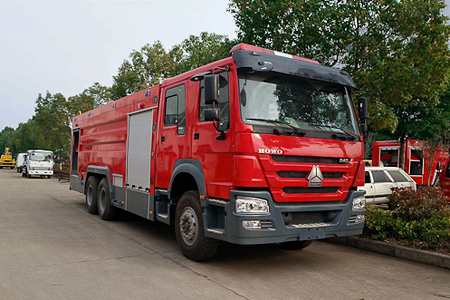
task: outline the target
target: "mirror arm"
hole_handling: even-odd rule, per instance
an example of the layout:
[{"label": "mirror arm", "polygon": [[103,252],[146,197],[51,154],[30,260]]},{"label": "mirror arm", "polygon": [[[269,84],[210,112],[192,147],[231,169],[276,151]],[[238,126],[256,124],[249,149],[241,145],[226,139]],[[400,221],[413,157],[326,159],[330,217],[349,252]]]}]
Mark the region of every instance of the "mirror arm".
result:
[{"label": "mirror arm", "polygon": [[216,70],[229,71],[229,65],[227,65],[223,68],[224,67],[215,67],[211,70],[211,74],[215,74],[215,72]]},{"label": "mirror arm", "polygon": [[[219,123],[220,119],[219,119],[215,121],[213,121],[213,125],[216,130],[217,131],[219,132],[219,136],[216,137],[216,140],[225,140],[226,135],[224,131],[219,128]],[[216,124],[217,121],[217,126]]]}]

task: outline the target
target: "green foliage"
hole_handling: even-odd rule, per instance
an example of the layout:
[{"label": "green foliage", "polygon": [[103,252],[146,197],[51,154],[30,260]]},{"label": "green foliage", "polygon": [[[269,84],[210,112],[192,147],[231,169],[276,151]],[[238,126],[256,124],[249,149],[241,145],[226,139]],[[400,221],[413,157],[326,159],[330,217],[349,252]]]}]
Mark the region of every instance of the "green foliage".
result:
[{"label": "green foliage", "polygon": [[96,82],[96,83],[79,94],[68,98],[67,105],[67,111],[70,117],[70,118],[74,116],[79,112],[83,112],[91,110],[112,101],[112,96],[111,89]]},{"label": "green foliage", "polygon": [[415,106],[417,99],[424,99],[425,106],[436,106],[440,93],[445,90],[450,68],[450,52],[447,44],[450,28],[446,23],[447,19],[442,13],[443,3],[437,0],[423,1],[417,0],[397,1],[375,0],[342,1],[330,0],[303,1],[285,0],[260,0],[254,1],[232,0],[228,10],[233,14],[238,30],[238,37],[245,42],[272,49],[316,59],[326,65],[344,69],[352,75],[359,89],[364,91],[369,100],[370,128],[376,130],[386,128],[393,133],[397,126],[400,112],[405,108]]},{"label": "green foliage", "polygon": [[163,80],[210,63],[228,56],[233,43],[225,36],[212,33],[203,32],[198,36],[191,35],[180,44],[174,46],[167,52],[161,42],[157,41],[152,45],[147,44],[142,47],[140,51],[134,50],[130,55],[130,59],[123,62],[118,71],[118,75],[113,77],[112,95],[114,99],[123,97],[130,94],[160,83]]},{"label": "green foliage", "polygon": [[365,234],[377,239],[382,239],[391,238],[403,240],[417,244],[421,242],[423,247],[436,248],[440,248],[450,250],[450,211],[448,199],[442,193],[440,189],[429,187],[423,187],[416,192],[410,189],[395,189],[391,198],[390,205],[393,210],[385,210],[372,206],[366,208],[366,221]]}]

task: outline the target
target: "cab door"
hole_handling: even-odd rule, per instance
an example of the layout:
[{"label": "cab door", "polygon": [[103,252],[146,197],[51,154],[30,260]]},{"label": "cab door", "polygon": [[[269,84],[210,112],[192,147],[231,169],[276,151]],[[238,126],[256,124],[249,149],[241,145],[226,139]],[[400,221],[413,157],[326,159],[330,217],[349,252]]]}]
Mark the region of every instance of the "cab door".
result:
[{"label": "cab door", "polygon": [[160,102],[162,106],[160,113],[159,126],[156,156],[156,167],[158,174],[156,177],[155,187],[167,189],[169,188],[171,177],[174,167],[175,162],[179,159],[183,159],[190,158],[189,148],[190,142],[190,131],[186,125],[186,83],[179,83],[162,88],[161,96],[164,99]]},{"label": "cab door", "polygon": [[220,100],[219,104],[220,114],[220,120],[216,126],[226,134],[221,139],[219,132],[216,130],[212,121],[205,121],[204,114],[204,110],[211,107],[205,104],[204,93],[204,79],[196,83],[196,109],[193,116],[194,120],[193,123],[192,158],[198,160],[202,166],[206,184],[207,196],[217,198],[229,199],[232,171],[232,155],[231,151],[232,139],[230,132],[230,93],[231,83],[229,71],[223,71],[218,73],[220,86]]}]

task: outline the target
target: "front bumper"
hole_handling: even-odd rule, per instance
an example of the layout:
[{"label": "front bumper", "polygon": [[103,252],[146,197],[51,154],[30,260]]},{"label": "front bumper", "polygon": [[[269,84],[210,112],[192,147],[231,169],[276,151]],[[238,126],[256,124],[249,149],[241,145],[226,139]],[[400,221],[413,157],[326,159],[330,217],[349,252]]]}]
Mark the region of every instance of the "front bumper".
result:
[{"label": "front bumper", "polygon": [[46,176],[51,175],[49,176],[53,175],[53,170],[27,170],[28,174],[31,175],[35,175],[37,176],[44,175]]},{"label": "front bumper", "polygon": [[[324,202],[285,204],[274,202],[269,192],[231,191],[230,201],[223,201],[211,199],[207,201],[203,216],[205,224],[205,236],[218,239],[232,243],[245,245],[277,243],[292,241],[310,240],[362,234],[365,220],[359,221],[355,220],[357,215],[365,215],[364,210],[352,211],[353,199],[364,195],[365,191],[350,191],[346,199],[338,202]],[[235,202],[237,196],[245,196],[265,199],[269,202],[270,215],[243,215],[235,213]],[[245,229],[242,224],[244,220],[256,220],[261,221],[262,229]],[[320,222],[314,221],[320,219],[327,215],[327,221],[320,220]]]},{"label": "front bumper", "polygon": [[17,165],[14,163],[0,163],[0,167],[14,167]]}]

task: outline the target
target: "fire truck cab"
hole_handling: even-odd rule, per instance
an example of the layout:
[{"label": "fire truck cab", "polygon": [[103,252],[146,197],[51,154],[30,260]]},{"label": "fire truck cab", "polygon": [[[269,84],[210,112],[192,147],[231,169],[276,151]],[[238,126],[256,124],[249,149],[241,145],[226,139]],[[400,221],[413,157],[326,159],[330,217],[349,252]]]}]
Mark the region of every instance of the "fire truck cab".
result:
[{"label": "fire truck cab", "polygon": [[[108,220],[115,217],[119,208],[148,219],[174,225],[177,240],[184,255],[195,261],[207,260],[215,254],[219,240],[242,245],[276,243],[288,249],[301,249],[317,239],[361,234],[364,226],[364,192],[356,190],[364,184],[363,140],[350,92],[355,86],[349,75],[345,72],[322,66],[316,61],[244,44],[238,44],[230,51],[232,56],[166,80],[162,83],[72,118],[71,189],[84,194],[89,212]],[[365,99],[360,100],[360,117],[365,118],[367,114]]]}]

